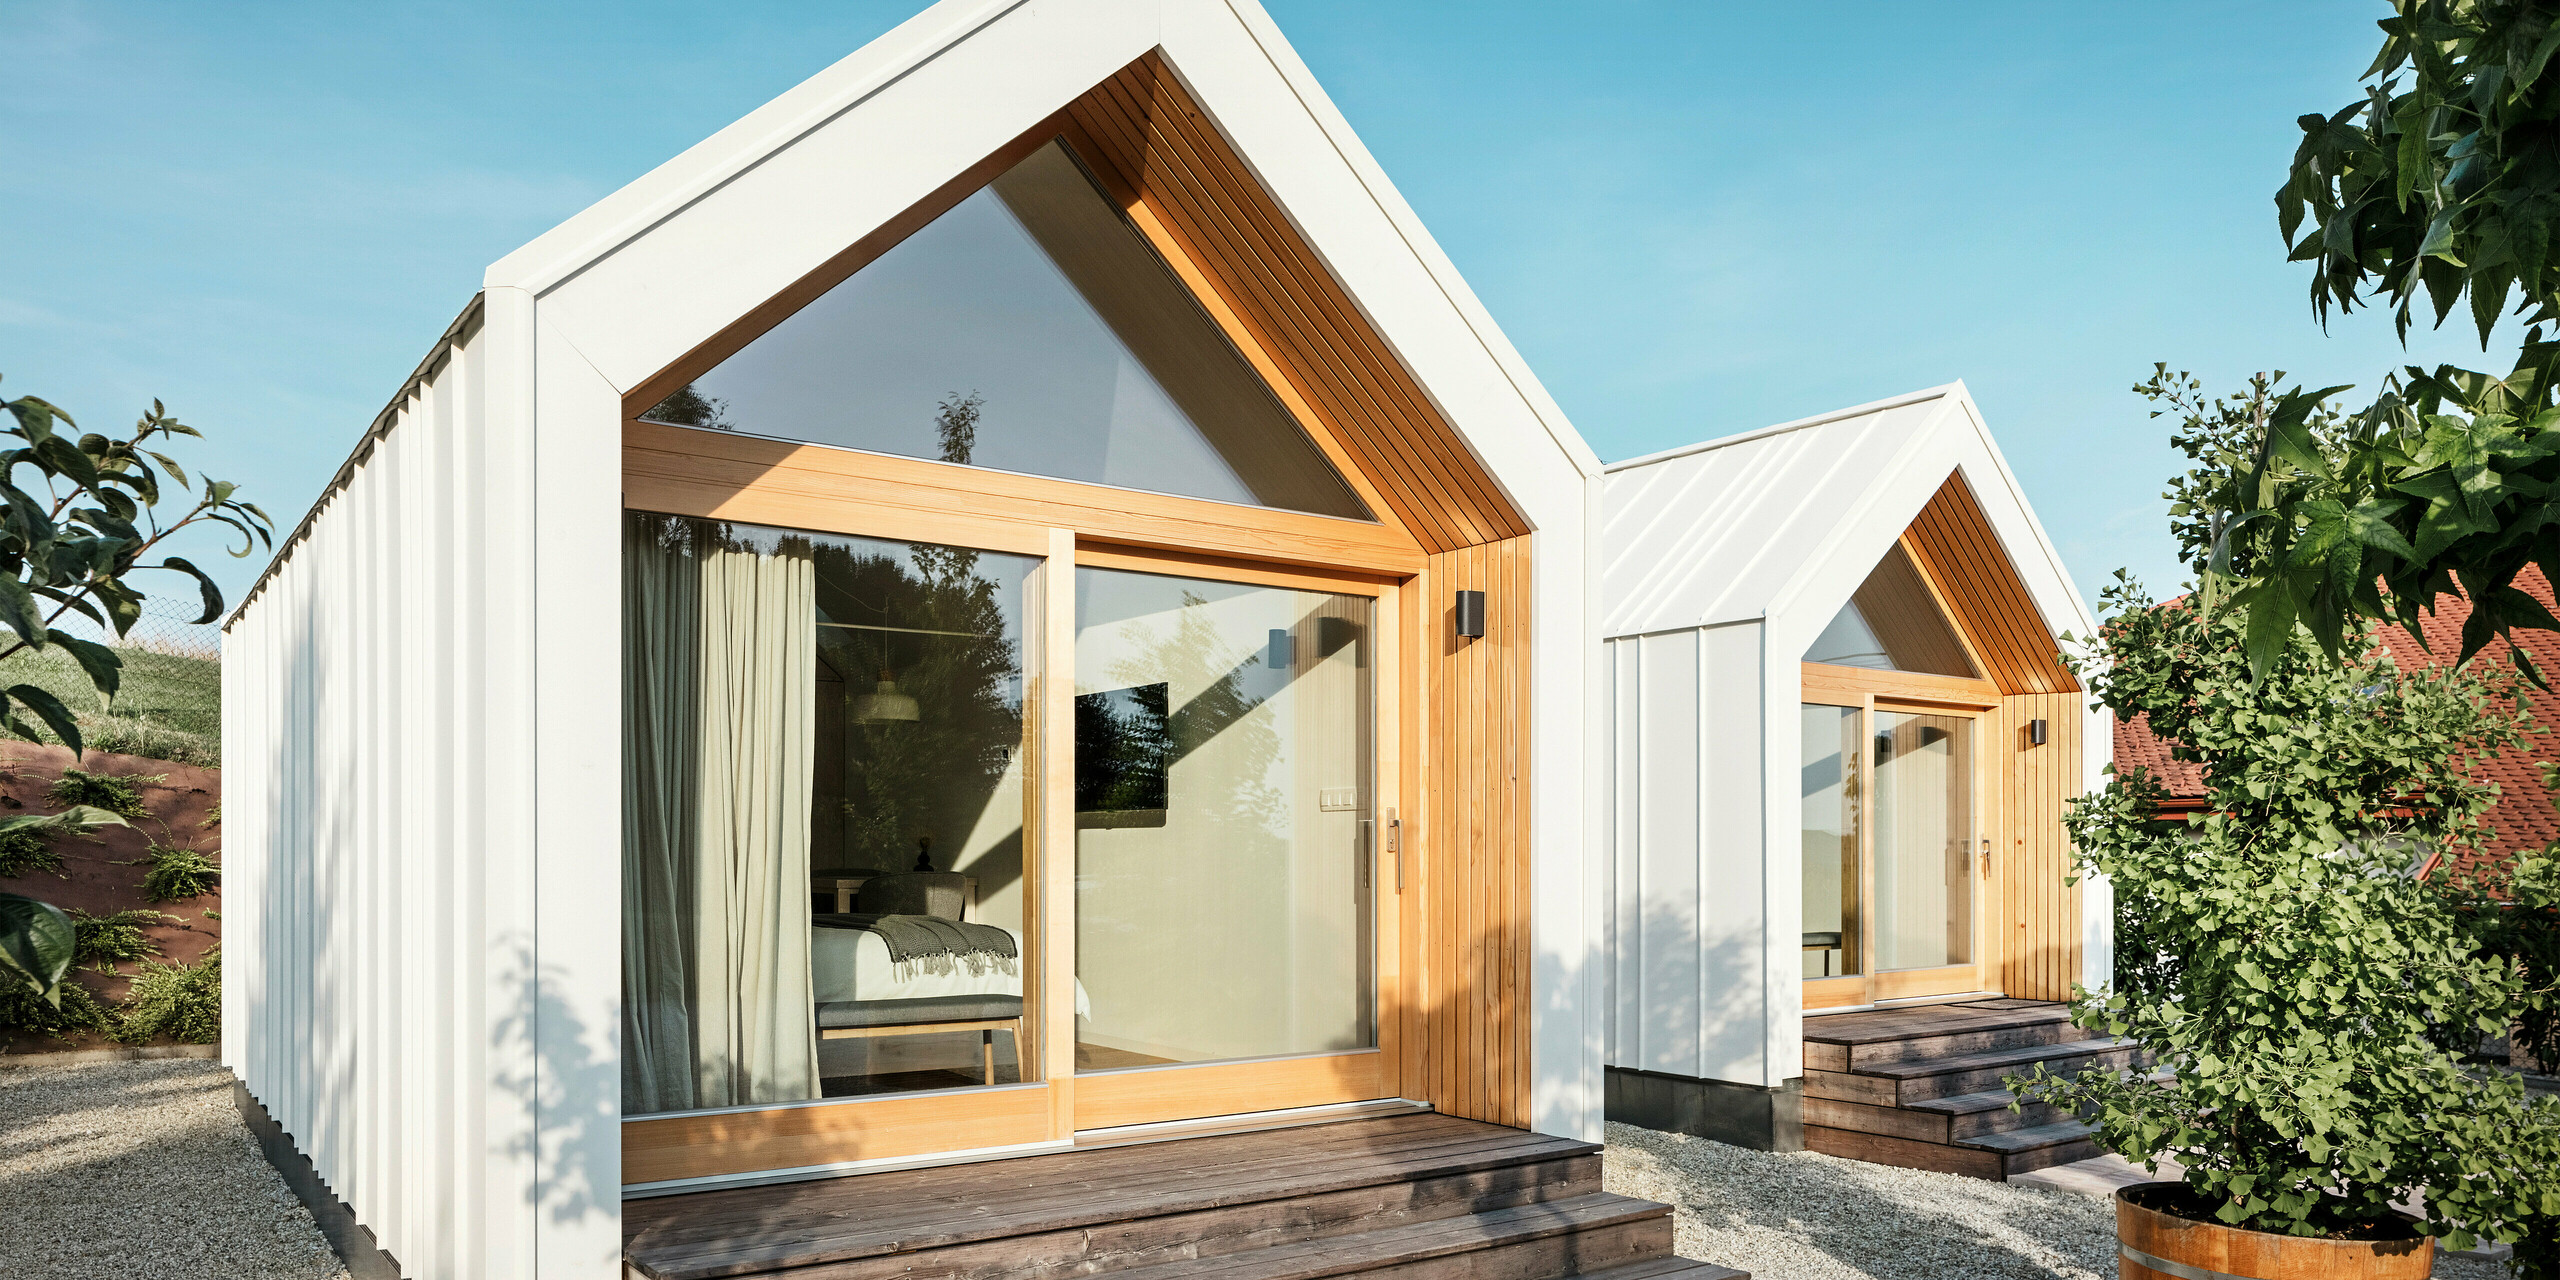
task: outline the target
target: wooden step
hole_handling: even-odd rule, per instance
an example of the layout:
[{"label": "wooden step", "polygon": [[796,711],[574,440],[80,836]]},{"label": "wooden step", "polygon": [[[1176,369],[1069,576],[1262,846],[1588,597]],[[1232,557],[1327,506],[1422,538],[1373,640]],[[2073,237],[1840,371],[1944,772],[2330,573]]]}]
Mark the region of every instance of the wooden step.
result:
[{"label": "wooden step", "polygon": [[1422,1115],[1035,1156],[1002,1161],[636,1200],[625,1205],[626,1257],[638,1273],[663,1280],[759,1275],[792,1268],[823,1268],[808,1277],[962,1277],[1070,1275],[1137,1269],[1258,1250],[1585,1199],[1599,1192],[1599,1147],[1445,1116]]},{"label": "wooden step", "polygon": [[[2044,1045],[2033,1045],[1940,1059],[1881,1064],[1855,1074],[1892,1083],[1894,1104],[1909,1105],[1919,1101],[2003,1089],[2008,1076],[2029,1073],[2038,1063],[2046,1066],[2050,1074],[2070,1075],[2093,1066],[2124,1068],[2131,1065],[2138,1046],[2133,1040],[2112,1037]],[[1808,1092],[1813,1083],[1808,1072]]]},{"label": "wooden step", "polygon": [[2094,1157],[2103,1153],[2090,1126],[2072,1118],[2032,1128],[1982,1135],[1962,1140],[1958,1145],[1998,1155],[2003,1179],[2030,1171]]},{"label": "wooden step", "polygon": [[1660,1259],[1670,1252],[1672,1227],[1670,1206],[1602,1193],[1567,1200],[1520,1206],[1324,1239],[1304,1240],[1212,1257],[1159,1263],[1132,1274],[1132,1280],[1313,1280],[1355,1274],[1402,1280],[1555,1280]]},{"label": "wooden step", "polygon": [[1804,1021],[1805,1065],[1809,1068],[1834,1071],[1863,1070],[1866,1066],[1921,1057],[1982,1052],[2034,1043],[2046,1043],[2087,1033],[2070,1025],[2068,1007],[2062,1004],[2002,1002],[1995,1004],[1954,1004],[1807,1017]]},{"label": "wooden step", "polygon": [[1958,1006],[1968,1016],[1942,1015],[1925,1023],[1908,1023],[1908,1030],[1887,1036],[1883,1027],[1849,1031],[1836,1041],[1818,1041],[1810,1019],[1807,1038],[1808,1065],[1837,1070],[1861,1071],[1883,1064],[1979,1054],[1992,1051],[2095,1037],[2103,1033],[2072,1025],[2066,1006],[1974,1011]]},{"label": "wooden step", "polygon": [[2003,1089],[1921,1100],[1909,1104],[1909,1112],[1944,1117],[1945,1141],[1955,1141],[1978,1135],[2032,1128],[2072,1117],[2061,1108],[2046,1102],[2026,1102],[2017,1111],[2010,1108],[2020,1099]]},{"label": "wooden step", "polygon": [[1976,1148],[1830,1128],[1807,1123],[1803,1128],[1806,1150],[1867,1162],[1967,1176],[1996,1181],[2004,1179],[2001,1154]]},{"label": "wooden step", "polygon": [[1750,1273],[1709,1263],[1672,1256],[1586,1273],[1588,1280],[1751,1280]]}]

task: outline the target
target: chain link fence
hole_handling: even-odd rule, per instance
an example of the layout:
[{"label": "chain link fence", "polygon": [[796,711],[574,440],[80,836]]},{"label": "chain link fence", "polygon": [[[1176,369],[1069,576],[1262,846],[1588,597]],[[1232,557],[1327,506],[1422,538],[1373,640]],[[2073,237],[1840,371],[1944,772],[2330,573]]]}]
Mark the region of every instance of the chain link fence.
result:
[{"label": "chain link fence", "polygon": [[220,766],[220,679],[221,631],[217,624],[195,624],[192,612],[150,601],[133,627],[120,639],[104,633],[84,619],[69,617],[56,624],[65,632],[110,644],[122,660],[119,691],[110,703],[102,698],[70,654],[52,646],[42,653],[22,652],[0,662],[0,685],[33,684],[53,694],[77,715],[87,748],[210,767]]}]

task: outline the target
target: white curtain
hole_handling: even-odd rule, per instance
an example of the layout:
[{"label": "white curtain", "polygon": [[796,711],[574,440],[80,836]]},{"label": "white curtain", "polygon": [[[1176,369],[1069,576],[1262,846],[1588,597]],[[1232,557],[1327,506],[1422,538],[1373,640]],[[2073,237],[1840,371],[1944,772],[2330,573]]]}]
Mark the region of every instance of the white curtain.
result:
[{"label": "white curtain", "polygon": [[[637,516],[626,546],[631,659],[625,809],[626,1110],[632,1113],[801,1100],[819,1095],[810,969],[809,866],[816,622],[813,561],[807,543],[792,538],[764,548],[735,540],[720,526]],[[653,924],[649,907],[671,901],[671,926]]]}]

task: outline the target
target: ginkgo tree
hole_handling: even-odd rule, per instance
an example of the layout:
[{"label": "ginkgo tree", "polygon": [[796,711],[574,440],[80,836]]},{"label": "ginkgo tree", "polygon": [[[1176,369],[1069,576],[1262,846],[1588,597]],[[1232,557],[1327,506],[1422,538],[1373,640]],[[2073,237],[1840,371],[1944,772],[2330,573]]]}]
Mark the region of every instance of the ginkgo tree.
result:
[{"label": "ginkgo tree", "polygon": [[[158,400],[124,435],[82,433],[69,415],[45,399],[23,395],[0,405],[0,587],[0,663],[23,653],[66,652],[105,702],[118,691],[122,663],[113,645],[63,628],[76,614],[98,637],[122,639],[140,617],[151,573],[194,593],[201,604],[199,623],[214,622],[223,610],[223,594],[209,574],[166,548],[189,529],[220,532],[236,557],[273,549],[273,523],[228,482],[190,475],[168,451],[179,437],[201,438],[201,433],[170,415]],[[0,893],[0,981],[20,980],[51,1001],[71,961],[74,932],[64,912],[22,895]],[[0,687],[0,729],[30,741],[56,740],[78,756],[84,749],[76,713],[50,692],[29,682]],[[55,839],[121,820],[100,810],[76,808],[65,813],[8,818],[0,827],[36,824]]]}]

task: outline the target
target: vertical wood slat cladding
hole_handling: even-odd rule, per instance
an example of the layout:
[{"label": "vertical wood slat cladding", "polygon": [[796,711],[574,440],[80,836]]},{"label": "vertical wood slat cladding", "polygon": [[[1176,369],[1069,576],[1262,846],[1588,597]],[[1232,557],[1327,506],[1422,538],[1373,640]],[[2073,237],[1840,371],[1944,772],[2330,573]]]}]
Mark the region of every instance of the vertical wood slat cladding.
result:
[{"label": "vertical wood slat cladding", "polygon": [[[2014,998],[2068,1000],[2082,962],[2079,887],[2065,882],[2074,872],[2073,852],[2062,822],[2067,801],[2080,792],[2084,744],[2083,693],[2017,694],[2004,699],[1999,738],[2009,752],[2001,773],[2007,849],[2001,865],[2001,989]],[[2048,721],[2049,741],[2042,747],[2028,745],[2028,723],[2036,718]]]},{"label": "vertical wood slat cladding", "polygon": [[1185,258],[1206,280],[1389,505],[1393,514],[1428,551],[1448,551],[1525,535],[1527,523],[1494,488],[1471,452],[1372,328],[1292,224],[1157,57],[1151,53],[1068,106],[1066,114],[1102,154],[1087,159],[1110,167],[1173,237]]},{"label": "vertical wood slat cladding", "polygon": [[[1410,887],[1422,894],[1423,928],[1411,983],[1413,1017],[1408,1087],[1449,1114],[1522,1127],[1530,1124],[1528,1015],[1524,1005],[1530,985],[1527,745],[1530,740],[1529,630],[1530,540],[1524,536],[1433,555],[1420,582],[1428,650],[1424,683],[1424,794],[1416,828],[1418,874]],[[1458,590],[1483,590],[1487,597],[1486,636],[1473,640],[1457,637],[1448,605]]]},{"label": "vertical wood slat cladding", "polygon": [[1956,615],[1954,619],[1988,669],[1980,673],[2008,693],[2051,693],[2078,690],[2078,682],[2057,660],[2057,644],[1962,476],[1951,475],[1910,526],[1904,544]]}]

